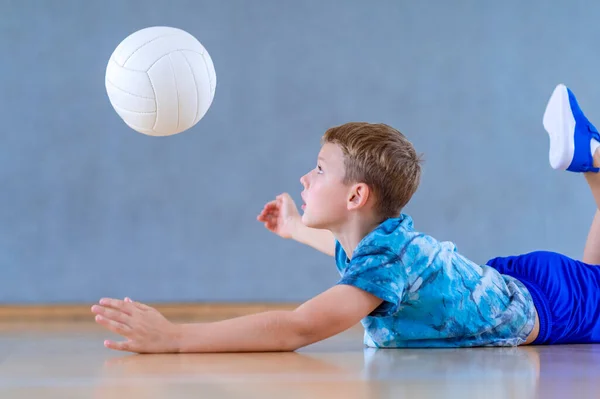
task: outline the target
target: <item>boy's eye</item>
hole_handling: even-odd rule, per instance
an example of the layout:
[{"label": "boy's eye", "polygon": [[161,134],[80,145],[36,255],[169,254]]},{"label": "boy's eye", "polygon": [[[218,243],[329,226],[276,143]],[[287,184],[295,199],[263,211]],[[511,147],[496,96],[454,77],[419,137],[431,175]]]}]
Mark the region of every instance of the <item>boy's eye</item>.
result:
[{"label": "boy's eye", "polygon": [[317,167],[318,173],[322,173],[322,169],[320,165],[317,165]]}]

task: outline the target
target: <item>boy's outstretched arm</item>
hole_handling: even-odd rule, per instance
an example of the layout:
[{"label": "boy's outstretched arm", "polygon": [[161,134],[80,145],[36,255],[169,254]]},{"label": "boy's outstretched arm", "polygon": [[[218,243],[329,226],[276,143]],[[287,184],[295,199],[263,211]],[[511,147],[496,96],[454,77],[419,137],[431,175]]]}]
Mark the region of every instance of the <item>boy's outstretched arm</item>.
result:
[{"label": "boy's outstretched arm", "polygon": [[284,193],[277,196],[276,199],[266,204],[261,212],[257,217],[257,220],[263,223],[268,230],[284,238],[294,240],[312,247],[328,255],[335,256],[335,236],[328,230],[310,228],[303,224],[302,219],[295,203],[289,194]]},{"label": "boy's outstretched arm", "polygon": [[382,300],[364,291],[350,285],[337,285],[290,311],[270,311],[216,322],[187,324],[172,324],[152,307],[126,299],[122,300],[106,298],[101,300],[99,305],[92,306],[92,312],[96,314],[96,321],[109,330],[126,338],[126,342],[105,341],[105,346],[111,349],[143,353],[242,352],[292,351],[340,333],[355,325],[380,305]]}]

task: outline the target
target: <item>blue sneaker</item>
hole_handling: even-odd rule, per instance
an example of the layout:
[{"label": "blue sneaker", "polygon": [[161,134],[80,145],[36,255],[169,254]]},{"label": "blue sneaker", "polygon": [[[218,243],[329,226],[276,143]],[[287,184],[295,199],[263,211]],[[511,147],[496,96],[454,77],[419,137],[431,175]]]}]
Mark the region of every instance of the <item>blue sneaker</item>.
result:
[{"label": "blue sneaker", "polygon": [[595,127],[585,116],[579,106],[573,93],[564,84],[559,84],[554,90],[546,108],[543,118],[543,125],[550,138],[549,162],[552,168],[574,172],[598,172],[600,169],[593,166],[593,155],[591,149],[591,140],[595,139],[600,142],[600,135]]}]

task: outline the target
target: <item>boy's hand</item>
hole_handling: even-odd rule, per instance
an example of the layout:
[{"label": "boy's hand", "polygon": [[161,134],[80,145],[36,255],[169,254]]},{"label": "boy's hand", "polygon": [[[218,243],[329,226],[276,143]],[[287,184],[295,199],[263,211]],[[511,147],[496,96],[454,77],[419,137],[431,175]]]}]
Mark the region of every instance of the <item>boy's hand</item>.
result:
[{"label": "boy's hand", "polygon": [[258,221],[263,222],[265,227],[272,232],[282,237],[287,239],[291,238],[299,242],[310,246],[328,255],[335,256],[335,238],[331,232],[327,230],[310,228],[303,224],[302,219],[292,198],[287,193],[283,193],[274,200],[266,204],[257,218]]},{"label": "boy's hand", "polygon": [[257,220],[264,223],[265,227],[272,232],[284,238],[292,238],[298,228],[302,223],[300,214],[295,203],[289,194],[284,193],[276,197],[276,199],[266,204],[260,214],[258,215]]},{"label": "boy's hand", "polygon": [[170,322],[160,313],[156,309],[140,303],[132,301],[128,298],[122,300],[107,298],[102,298],[98,305],[92,306],[92,312],[96,314],[96,322],[111,331],[124,337],[128,340],[119,342],[107,340],[104,343],[106,347],[111,349],[141,353],[159,353],[178,352],[179,338],[177,325]]}]

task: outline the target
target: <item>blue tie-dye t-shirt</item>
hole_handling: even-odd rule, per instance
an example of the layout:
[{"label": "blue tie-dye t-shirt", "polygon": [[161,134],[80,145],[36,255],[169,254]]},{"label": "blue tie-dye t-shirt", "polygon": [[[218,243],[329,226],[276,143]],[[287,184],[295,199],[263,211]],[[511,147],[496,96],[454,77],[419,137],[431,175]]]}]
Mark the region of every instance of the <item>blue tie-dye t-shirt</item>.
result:
[{"label": "blue tie-dye t-shirt", "polygon": [[339,283],[358,287],[384,300],[382,304],[361,322],[365,329],[364,344],[371,347],[411,347],[514,346],[524,343],[534,326],[535,310],[531,296],[523,284],[514,278],[499,273],[489,266],[476,264],[458,253],[454,244],[450,242],[440,242],[427,235],[414,231],[412,219],[405,214],[397,218],[388,219],[362,239],[349,260],[340,243],[336,242],[336,263],[341,276]]}]

